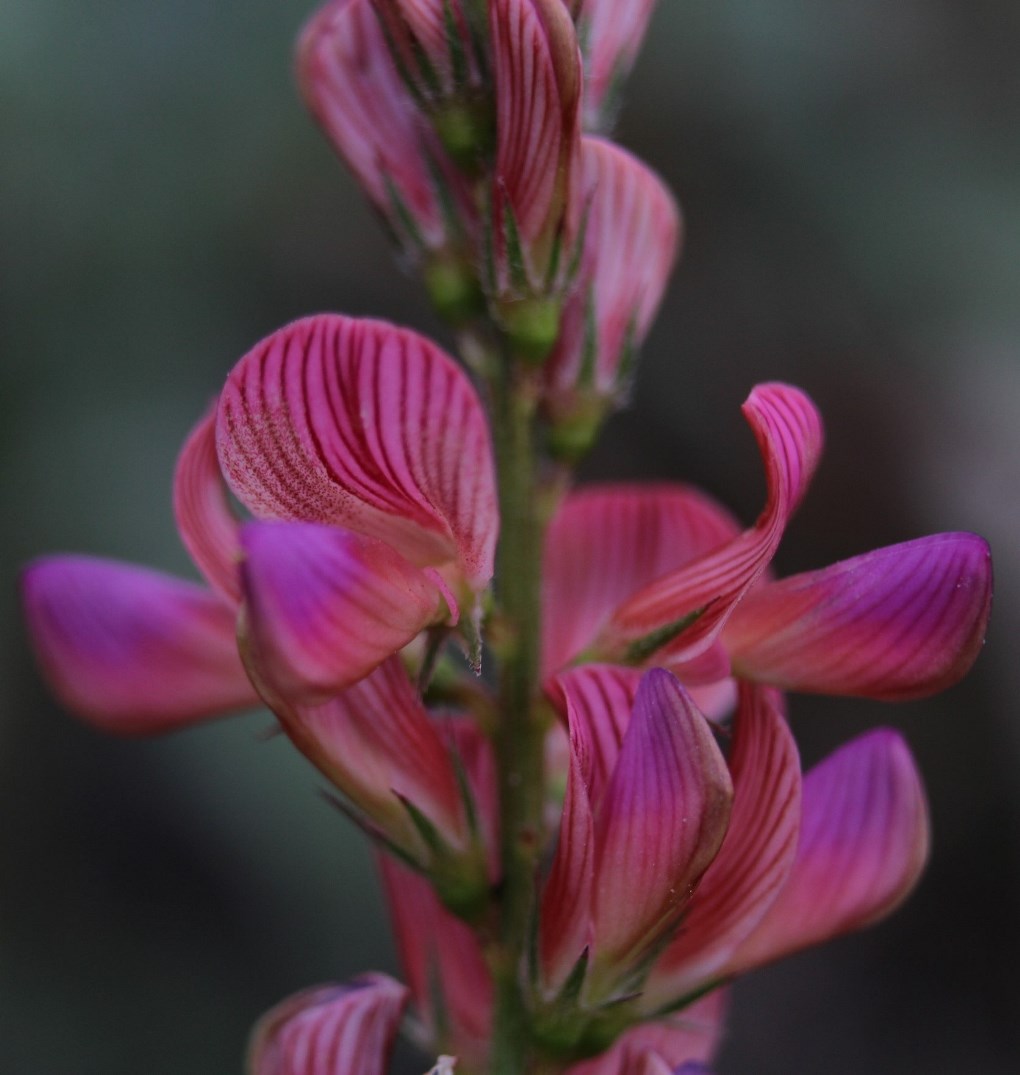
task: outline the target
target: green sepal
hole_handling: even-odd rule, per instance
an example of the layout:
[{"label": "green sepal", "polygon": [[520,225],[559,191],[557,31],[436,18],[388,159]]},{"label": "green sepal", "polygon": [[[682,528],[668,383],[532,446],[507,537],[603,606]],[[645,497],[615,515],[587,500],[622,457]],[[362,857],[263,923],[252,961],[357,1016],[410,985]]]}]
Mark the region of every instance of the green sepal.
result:
[{"label": "green sepal", "polygon": [[628,644],[624,651],[623,660],[626,664],[640,665],[663,647],[674,640],[703,615],[707,606],[706,605],[652,631]]}]

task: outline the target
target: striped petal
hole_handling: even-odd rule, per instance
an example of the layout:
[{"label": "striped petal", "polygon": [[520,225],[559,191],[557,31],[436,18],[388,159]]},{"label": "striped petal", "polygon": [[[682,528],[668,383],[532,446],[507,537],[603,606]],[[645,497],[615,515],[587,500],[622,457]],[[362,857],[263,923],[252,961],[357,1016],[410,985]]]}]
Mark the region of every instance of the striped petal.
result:
[{"label": "striped petal", "polygon": [[643,988],[642,1007],[651,1012],[702,989],[765,915],[789,876],[796,852],[801,813],[801,779],[797,748],[774,693],[743,684],[729,763],[734,786],[734,801],[728,829],[720,851],[705,874],[684,917],[683,929],[658,960]]},{"label": "striped petal", "polygon": [[589,646],[615,610],[626,599],[658,579],[732,540],[740,531],[732,516],[701,492],[683,485],[607,485],[586,487],[566,498],[549,526],[546,539],[543,576],[543,666],[548,676]]},{"label": "striped petal", "polygon": [[888,547],[814,571],[763,586],[741,603],[728,623],[724,638],[737,674],[790,689],[900,700],[928,695],[955,684],[970,668],[982,646],[990,608],[992,589],[990,552],[985,541],[973,534],[948,533]]},{"label": "striped petal", "polygon": [[595,963],[593,969],[594,991],[636,967],[676,924],[698,881],[718,852],[728,825],[733,790],[728,770],[707,722],[694,708],[682,687],[670,673],[657,668],[646,674],[637,693],[633,714],[610,782],[598,807],[595,822],[596,853],[594,923]]},{"label": "striped petal", "polygon": [[908,746],[896,732],[882,729],[854,739],[807,774],[803,787],[803,816],[799,846],[791,876],[763,920],[730,960],[725,971],[735,974],[872,923],[885,916],[906,898],[918,879],[926,861],[929,843],[928,815],[923,788]]},{"label": "striped petal", "polygon": [[216,451],[216,409],[214,405],[190,433],[178,457],[173,486],[173,506],[178,529],[186,549],[209,583],[234,602],[241,600],[240,582],[237,567],[240,554],[239,526],[230,506]]},{"label": "striped petal", "polygon": [[[507,231],[515,231],[522,249],[528,281],[535,291],[544,288],[555,243],[559,241],[569,250],[580,221],[580,206],[576,191],[579,176],[581,61],[573,26],[562,0],[493,0],[488,6],[496,101],[497,149],[493,195],[493,226],[498,292],[512,290],[512,255]],[[507,228],[507,217],[514,221],[512,229]]]},{"label": "striped petal", "polygon": [[238,656],[235,634],[235,611],[220,597],[195,584],[140,567],[84,556],[55,556],[34,561],[22,575],[22,595],[30,633],[41,667],[62,703],[105,730],[120,734],[149,734],[172,730],[211,716],[259,703]]},{"label": "striped petal", "polygon": [[705,650],[716,637],[737,604],[764,572],[774,555],[786,525],[806,490],[820,455],[822,440],[821,418],[811,401],[800,390],[779,383],[756,386],[742,409],[755,434],[765,465],[768,490],[767,505],[754,525],[725,546],[658,579],[625,602],[614,615],[597,648],[604,657],[627,652],[633,644],[695,614],[698,618],[673,641],[656,651],[656,660],[685,661]]},{"label": "striped petal", "polygon": [[465,374],[445,353],[418,334],[381,322],[322,314],[296,322],[262,341],[238,363],[229,377],[219,402],[217,441],[222,470],[235,494],[258,518],[327,523],[385,541],[415,566],[454,564],[472,588],[482,589],[491,577],[498,521],[491,449],[484,411]]},{"label": "striped petal", "polygon": [[250,523],[241,532],[246,557],[242,569],[248,628],[261,675],[278,693],[311,701],[333,694],[364,677],[388,657],[397,652],[437,617],[441,599],[435,582],[383,542],[337,528],[305,523]]},{"label": "striped petal", "polygon": [[563,310],[559,340],[546,365],[548,405],[554,417],[566,421],[582,410],[589,400],[610,397],[621,388],[621,365],[627,365],[649,330],[677,254],[680,232],[679,213],[673,198],[661,180],[637,158],[609,142],[589,137],[582,140],[584,188],[592,191],[585,232],[585,243],[577,285]]},{"label": "striped petal", "polygon": [[250,1039],[246,1069],[248,1075],[341,1075],[355,1072],[359,1075],[384,1075],[408,995],[406,988],[383,974],[368,974],[347,984],[319,985],[292,996],[269,1011],[257,1024]]}]

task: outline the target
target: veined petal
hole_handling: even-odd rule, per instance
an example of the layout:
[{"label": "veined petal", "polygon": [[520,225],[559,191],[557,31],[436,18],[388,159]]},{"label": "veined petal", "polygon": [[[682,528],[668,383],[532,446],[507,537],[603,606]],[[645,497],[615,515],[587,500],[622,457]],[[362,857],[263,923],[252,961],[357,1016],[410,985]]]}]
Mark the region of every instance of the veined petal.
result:
[{"label": "veined petal", "polygon": [[635,592],[735,538],[740,529],[730,513],[694,488],[678,485],[608,485],[583,488],[566,498],[548,528],[544,554],[543,587],[543,666],[548,676],[590,645],[616,608]]},{"label": "veined petal", "polygon": [[441,597],[434,581],[383,542],[337,528],[307,523],[248,523],[241,532],[246,557],[242,568],[248,627],[262,676],[281,694],[311,701],[333,694],[364,677],[388,657],[397,652],[438,616]]},{"label": "veined petal", "polygon": [[587,394],[603,398],[618,393],[622,363],[644,340],[660,302],[677,253],[681,222],[676,204],[663,182],[637,158],[607,141],[586,136],[581,149],[585,189],[592,191],[585,232],[585,243],[577,284],[564,308],[559,339],[544,368],[548,379],[548,405],[555,417],[569,417]]},{"label": "veined petal", "polygon": [[52,556],[35,561],[23,572],[22,593],[30,634],[43,671],[62,702],[106,731],[122,734],[149,734],[171,730],[223,712],[259,704],[239,658],[235,636],[235,613],[222,598],[197,585],[144,568],[86,556]]},{"label": "veined petal", "polygon": [[596,845],[594,927],[596,980],[630,970],[674,927],[703,873],[718,853],[729,821],[733,790],[729,773],[709,726],[674,677],[662,669],[653,669],[641,680],[632,715],[611,780],[598,807],[595,822]]},{"label": "veined petal", "polygon": [[484,411],[464,372],[426,338],[383,322],[323,314],[300,320],[269,336],[244,357],[232,371],[219,401],[217,440],[221,466],[233,491],[256,517],[327,523],[385,541],[416,566],[439,566],[453,561],[471,586],[481,590],[491,577],[498,520],[491,449]]},{"label": "veined petal", "polygon": [[230,506],[216,451],[216,408],[214,404],[190,433],[179,455],[174,476],[173,495],[174,513],[181,538],[192,559],[212,586],[236,603],[241,600],[240,581],[237,568],[240,555],[239,526]]},{"label": "veined petal", "polygon": [[649,1012],[702,989],[764,916],[788,878],[795,857],[801,817],[801,780],[797,747],[773,692],[742,684],[740,702],[734,723],[734,737],[729,762],[735,792],[729,826],[718,855],[707,869],[685,915],[682,931],[656,962],[644,986],[642,1005]]},{"label": "veined petal", "polygon": [[928,815],[923,788],[908,746],[896,732],[880,729],[853,740],[808,773],[803,784],[803,816],[799,846],[792,873],[764,919],[728,962],[727,974],[735,974],[872,923],[891,912],[912,890],[926,862],[929,843]]},{"label": "veined petal", "polygon": [[450,1052],[475,1071],[486,1061],[491,1032],[493,996],[492,982],[476,935],[468,925],[443,908],[428,880],[400,865],[391,856],[379,855],[377,859],[390,912],[403,974],[410,987],[415,1009],[427,1039],[419,1043],[428,1050]]},{"label": "veined petal", "polygon": [[583,110],[586,129],[593,130],[606,129],[615,117],[620,86],[634,63],[656,0],[576,0],[579,36],[585,47],[585,85]]},{"label": "veined petal", "polygon": [[321,705],[272,705],[286,732],[301,752],[321,770],[367,818],[395,843],[425,865],[430,854],[401,799],[409,803],[425,816],[451,848],[462,849],[469,844],[468,826],[453,765],[443,739],[414,690],[398,656],[389,658],[367,677]]},{"label": "veined petal", "polygon": [[466,214],[468,199],[461,196],[459,179],[442,165],[442,152],[396,69],[371,0],[331,0],[311,18],[300,36],[297,51],[297,73],[307,106],[339,154],[345,159],[366,193],[405,247],[440,248],[448,239],[441,199],[436,184],[437,174]]},{"label": "veined petal", "polygon": [[554,242],[559,238],[568,250],[580,221],[581,206],[575,190],[579,176],[581,61],[573,26],[562,0],[490,0],[489,17],[497,116],[497,150],[493,196],[493,227],[501,292],[508,287],[507,217],[511,217],[524,254],[531,285],[542,288]]},{"label": "veined petal", "polygon": [[658,579],[630,598],[616,611],[597,648],[606,656],[698,612],[693,623],[655,654],[657,662],[687,660],[710,646],[737,604],[762,575],[774,555],[786,525],[799,504],[817,464],[822,444],[821,416],[806,395],[791,386],[775,383],[756,386],[742,409],[755,434],[766,469],[768,493],[766,505],[754,526],[726,545]]},{"label": "veined petal", "polygon": [[899,700],[932,694],[957,682],[973,664],[983,642],[992,596],[991,560],[986,541],[971,533],[940,534],[874,551],[821,570],[795,576],[759,588],[740,603],[726,627],[725,640],[738,675],[791,689]]},{"label": "veined petal", "polygon": [[249,1075],[338,1075],[355,1072],[359,1075],[384,1075],[408,995],[406,988],[383,974],[368,974],[347,984],[330,984],[313,987],[283,1001],[261,1018],[253,1031],[249,1046],[246,1070]]}]

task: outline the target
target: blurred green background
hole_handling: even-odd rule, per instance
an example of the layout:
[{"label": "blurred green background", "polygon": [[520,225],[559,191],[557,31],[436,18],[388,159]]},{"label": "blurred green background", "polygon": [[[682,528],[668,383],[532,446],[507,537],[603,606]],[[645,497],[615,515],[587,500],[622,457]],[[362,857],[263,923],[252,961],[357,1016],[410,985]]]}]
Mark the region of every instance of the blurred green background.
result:
[{"label": "blurred green background", "polygon": [[[98,736],[59,711],[36,678],[17,617],[16,567],[40,551],[81,550],[191,572],[174,532],[168,492],[177,447],[232,365],[258,338],[294,317],[325,308],[384,316],[442,335],[412,281],[395,272],[380,229],[296,100],[289,45],[309,9],[291,0],[3,0],[0,6],[0,473],[3,490],[0,717],[0,1075],[218,1075],[239,1071],[247,1027],[267,1006],[304,985],[394,964],[364,846],[315,793],[320,781],[258,714],[153,742],[119,742]],[[662,0],[617,133],[677,190],[688,218],[687,248],[639,370],[634,407],[614,421],[584,475],[696,480],[751,520],[762,503],[760,464],[737,407],[755,381],[785,378],[808,388],[827,416],[827,458],[777,560],[783,573],[938,529],[978,529],[997,555],[997,593],[990,640],[970,680],[940,698],[899,708],[797,697],[792,714],[808,762],[874,723],[895,723],[911,738],[929,786],[936,839],[930,870],[908,908],[874,931],[799,957],[738,985],[721,1073],[1014,1072],[1020,1060],[1020,661],[1020,138],[1020,6],[1007,0]],[[428,1065],[405,1057],[408,1075]]]}]

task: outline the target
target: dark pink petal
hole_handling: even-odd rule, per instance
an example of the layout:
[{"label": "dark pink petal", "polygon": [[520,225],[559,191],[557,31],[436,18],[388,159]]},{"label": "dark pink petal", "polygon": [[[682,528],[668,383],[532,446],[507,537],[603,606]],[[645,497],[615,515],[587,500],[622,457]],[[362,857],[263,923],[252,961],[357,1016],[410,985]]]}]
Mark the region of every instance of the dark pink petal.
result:
[{"label": "dark pink petal", "polygon": [[929,843],[928,815],[923,788],[908,746],[896,732],[880,729],[853,740],[808,773],[803,784],[803,815],[800,842],[792,873],[767,915],[729,961],[726,973],[735,974],[872,923],[890,913],[912,890],[926,862]]},{"label": "dark pink petal", "polygon": [[733,539],[740,530],[730,514],[698,490],[680,485],[609,485],[584,488],[566,498],[547,530],[543,577],[543,667],[549,676],[590,645],[618,605],[645,586]]},{"label": "dark pink petal", "polygon": [[425,864],[430,856],[401,799],[408,801],[423,814],[453,849],[467,848],[469,832],[452,760],[437,725],[430,720],[398,657],[391,657],[370,675],[321,705],[291,705],[269,697],[285,731],[302,753],[318,767],[371,822],[397,844]]},{"label": "dark pink petal", "polygon": [[983,643],[992,596],[991,560],[987,543],[977,535],[949,532],[881,549],[831,566],[763,586],[745,598],[727,625],[724,638],[737,674],[790,689],[901,700],[932,694],[957,682],[969,670]]},{"label": "dark pink petal", "polygon": [[251,1075],[384,1075],[408,995],[406,988],[383,974],[368,974],[347,984],[329,984],[310,988],[283,1001],[261,1018],[253,1031],[249,1046],[246,1071]]},{"label": "dark pink petal", "polygon": [[427,1050],[451,1052],[474,1070],[482,1070],[486,1061],[492,1026],[493,986],[478,939],[470,927],[442,907],[429,880],[402,866],[388,855],[377,856],[403,974],[410,987],[413,1003],[427,1040],[421,1043]]},{"label": "dark pink petal", "polygon": [[[584,189],[592,191],[585,232],[585,245],[577,284],[563,311],[559,341],[546,364],[548,404],[556,417],[567,417],[585,401],[585,396],[608,397],[618,392],[620,365],[629,350],[639,347],[648,332],[676,257],[680,230],[679,214],[673,198],[661,180],[639,160],[619,147],[597,138],[582,138]],[[590,377],[590,384],[581,386],[583,378]],[[594,366],[590,371],[583,370],[587,362]]]},{"label": "dark pink petal", "polygon": [[572,0],[573,6],[578,9],[577,20],[580,37],[585,46],[585,69],[584,116],[586,129],[601,130],[613,120],[620,84],[634,63],[656,0]]},{"label": "dark pink petal", "polygon": [[787,522],[800,502],[816,466],[822,446],[821,419],[812,402],[801,391],[783,384],[764,384],[754,389],[742,409],[757,439],[766,469],[768,496],[766,506],[754,526],[723,547],[660,578],[633,596],[616,612],[597,649],[607,656],[631,643],[700,610],[699,618],[673,642],[656,654],[657,662],[687,660],[701,652],[713,641],[738,602],[761,577],[775,553]]},{"label": "dark pink petal", "polygon": [[707,721],[696,711],[680,684],[666,670],[654,669],[644,676],[614,772],[597,810],[595,821],[596,845],[594,927],[596,980],[610,980],[646,955],[650,947],[674,927],[694,888],[720,848],[729,820],[733,789],[727,768]]},{"label": "dark pink petal", "polygon": [[[554,241],[560,236],[568,252],[578,226],[582,207],[578,196],[580,131],[581,61],[573,26],[562,0],[490,0],[489,16],[497,117],[497,151],[493,197],[493,223],[500,292],[508,288],[508,254],[505,243],[505,216],[513,214],[532,287],[542,289]],[[567,258],[559,259],[565,269]]]},{"label": "dark pink petal", "polygon": [[217,438],[221,466],[235,494],[258,518],[327,523],[385,541],[417,567],[452,563],[475,589],[483,588],[491,577],[498,521],[491,449],[485,413],[466,375],[446,354],[423,337],[383,322],[322,315],[297,321],[260,342],[232,371],[220,399]]},{"label": "dark pink petal", "polygon": [[262,677],[284,696],[319,700],[356,682],[413,639],[428,624],[437,618],[441,597],[434,581],[383,542],[341,529],[305,523],[248,523],[241,532],[246,557],[242,569],[248,628]]},{"label": "dark pink petal", "polygon": [[230,507],[216,451],[216,408],[214,404],[190,433],[179,455],[174,477],[173,497],[174,511],[179,533],[188,552],[210,584],[234,602],[240,602],[240,581],[237,567],[240,556],[238,523]]},{"label": "dark pink petal", "polygon": [[62,702],[105,730],[121,734],[148,734],[172,730],[211,716],[259,703],[239,659],[235,636],[235,613],[220,597],[199,586],[148,569],[85,556],[55,556],[37,560],[24,571],[22,593],[30,634],[43,671]]},{"label": "dark pink petal", "polygon": [[[463,68],[462,77],[473,85],[478,81],[473,42],[460,0],[371,0],[377,16],[383,24],[388,44],[394,52],[405,76],[426,99],[455,97],[470,87],[459,84],[454,55],[459,50]],[[450,22],[454,31],[454,42],[449,41]]]},{"label": "dark pink petal", "polygon": [[[439,162],[442,157],[438,145],[396,69],[371,0],[333,0],[315,14],[302,32],[297,49],[298,78],[307,106],[339,154],[347,162],[367,195],[405,246],[422,244],[432,250],[446,244],[447,229],[430,159]],[[443,172],[443,179],[466,212],[467,202],[454,175]],[[408,233],[407,217],[413,220],[414,233]]]},{"label": "dark pink petal", "polygon": [[706,871],[686,913],[682,930],[656,962],[644,987],[642,1006],[650,1012],[702,989],[765,915],[789,876],[796,852],[801,816],[801,780],[797,747],[773,692],[743,685],[734,725],[734,739],[728,763],[735,788],[730,824],[718,855]]}]

